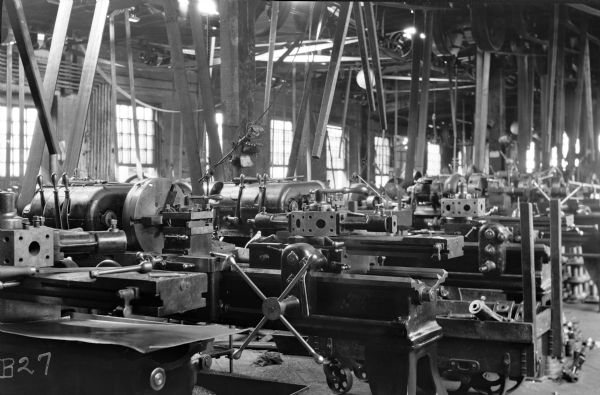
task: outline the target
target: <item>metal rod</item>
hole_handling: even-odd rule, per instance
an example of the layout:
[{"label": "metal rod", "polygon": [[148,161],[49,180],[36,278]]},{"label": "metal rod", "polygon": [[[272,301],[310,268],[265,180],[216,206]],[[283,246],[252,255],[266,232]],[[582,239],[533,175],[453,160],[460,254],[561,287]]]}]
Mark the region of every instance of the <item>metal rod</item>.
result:
[{"label": "metal rod", "polygon": [[562,317],[563,313],[562,304],[563,291],[562,274],[562,243],[561,220],[561,207],[559,199],[552,199],[550,202],[550,222],[551,276],[551,285],[552,299],[551,304],[552,354],[555,357],[561,360],[563,352],[563,332]]},{"label": "metal rod", "polygon": [[264,294],[254,283],[248,276],[239,266],[232,257],[229,257],[229,262],[236,270],[244,280],[250,287],[259,297],[262,301],[266,300],[267,298]]},{"label": "metal rod", "polygon": [[[267,316],[263,316],[259,323],[256,326],[246,338],[242,344],[238,349],[234,351],[232,355],[233,359],[238,359],[240,358],[243,351],[248,345],[258,334],[261,328],[265,325],[268,320]],[[279,317],[283,319],[283,316]]]}]

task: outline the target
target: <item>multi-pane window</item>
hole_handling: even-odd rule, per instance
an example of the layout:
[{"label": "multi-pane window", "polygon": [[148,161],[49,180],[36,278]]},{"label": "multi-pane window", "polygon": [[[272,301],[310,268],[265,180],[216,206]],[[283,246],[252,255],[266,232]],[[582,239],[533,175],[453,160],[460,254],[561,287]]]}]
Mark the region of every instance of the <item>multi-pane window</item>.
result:
[{"label": "multi-pane window", "polygon": [[526,152],[526,171],[527,173],[531,173],[535,171],[536,167],[535,154],[535,142],[531,142],[529,147],[527,151]]},{"label": "multi-pane window", "polygon": [[[18,107],[13,107],[11,114],[11,132],[9,140],[7,133],[7,108],[4,106],[0,106],[0,143],[0,173],[0,177],[21,177],[24,173],[37,117],[37,112],[35,108],[24,108],[24,123],[23,136],[20,132],[20,113]],[[7,167],[10,167],[9,172]]]},{"label": "multi-pane window", "polygon": [[[118,162],[122,165],[136,165],[135,134],[133,124],[133,111],[131,106],[127,105],[117,105],[117,128],[118,150]],[[155,113],[151,109],[139,106],[137,109],[137,117],[139,137],[140,161],[143,166],[154,166],[156,159],[156,142]]]},{"label": "multi-pane window", "polygon": [[291,152],[291,148],[293,137],[292,123],[288,121],[272,119],[270,123],[270,137],[271,155],[270,178],[282,178],[286,177],[287,173],[289,157]]},{"label": "multi-pane window", "polygon": [[427,175],[432,176],[440,174],[441,170],[441,159],[440,146],[441,145],[429,142],[427,144]]},{"label": "multi-pane window", "polygon": [[374,140],[375,150],[375,180],[377,186],[383,186],[390,178],[390,152],[391,148],[389,139],[387,137],[383,137],[375,136]]},{"label": "multi-pane window", "polygon": [[327,125],[327,131],[328,135],[326,148],[327,148],[326,156],[327,158],[327,178],[330,182],[332,187],[337,188],[348,186],[348,179],[346,173],[346,153],[342,129],[337,126]]},{"label": "multi-pane window", "polygon": [[[219,144],[223,150],[223,117],[222,113],[216,113],[215,116],[218,131],[219,139]],[[210,149],[208,139],[208,135],[206,132],[205,137],[205,143],[204,147],[206,162],[209,163],[215,163],[222,158],[209,158]]]}]

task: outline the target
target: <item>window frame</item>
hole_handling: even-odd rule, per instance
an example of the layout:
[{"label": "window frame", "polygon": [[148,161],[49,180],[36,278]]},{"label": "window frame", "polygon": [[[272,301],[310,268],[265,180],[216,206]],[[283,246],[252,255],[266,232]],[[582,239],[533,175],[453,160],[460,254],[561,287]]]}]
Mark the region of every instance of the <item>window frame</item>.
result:
[{"label": "window frame", "polygon": [[[126,148],[119,144],[119,135],[123,136],[127,135],[131,136],[133,145],[134,145],[135,131],[133,128],[133,112],[131,112],[132,116],[131,118],[127,118],[119,117],[119,106],[123,106],[127,107],[132,111],[132,106],[126,103],[117,103],[117,107],[115,110],[116,126],[116,136],[117,154],[116,152],[117,161],[116,165],[122,167],[136,167],[135,154],[135,146],[133,146]],[[140,108],[151,111],[152,119],[143,119],[137,118],[139,129],[139,122],[145,122],[152,123],[153,127],[154,133],[151,139],[153,145],[152,149],[142,148],[141,142],[142,134],[140,131],[140,152],[141,154],[144,150],[152,152],[152,163],[145,163],[141,157],[140,160],[142,167],[156,169],[158,165],[158,155],[159,151],[158,142],[159,127],[158,120],[158,114],[155,110],[141,106],[137,106],[139,112]],[[130,131],[126,134],[119,131],[119,124],[120,120],[130,120]],[[129,150],[131,155],[131,161],[129,162],[123,161],[125,150]],[[149,141],[150,139],[145,140]]]}]

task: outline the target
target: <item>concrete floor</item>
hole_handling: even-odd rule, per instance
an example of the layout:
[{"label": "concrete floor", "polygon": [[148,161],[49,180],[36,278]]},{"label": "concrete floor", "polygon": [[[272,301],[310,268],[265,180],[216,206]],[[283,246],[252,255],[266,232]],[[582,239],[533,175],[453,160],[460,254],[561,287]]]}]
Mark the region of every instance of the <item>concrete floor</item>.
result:
[{"label": "concrete floor", "polygon": [[[314,363],[311,358],[283,356],[283,364],[259,367],[252,364],[262,352],[250,350],[244,353],[242,358],[234,363],[234,371],[237,373],[265,379],[307,385],[309,389],[303,394],[318,395],[328,395],[333,394],[327,386],[322,368]],[[578,383],[556,382],[546,379],[525,382],[512,394],[519,395],[539,394],[552,395],[600,395],[600,349],[593,349],[588,354]],[[565,304],[565,315],[568,321],[578,321],[584,339],[590,337],[600,341],[600,315],[597,311],[597,305],[581,304],[570,305]],[[349,394],[360,395],[367,395],[371,393],[367,384],[355,379],[353,387]],[[228,371],[229,363],[226,358],[213,360],[213,370],[222,371]],[[243,394],[243,390],[238,393]]]}]

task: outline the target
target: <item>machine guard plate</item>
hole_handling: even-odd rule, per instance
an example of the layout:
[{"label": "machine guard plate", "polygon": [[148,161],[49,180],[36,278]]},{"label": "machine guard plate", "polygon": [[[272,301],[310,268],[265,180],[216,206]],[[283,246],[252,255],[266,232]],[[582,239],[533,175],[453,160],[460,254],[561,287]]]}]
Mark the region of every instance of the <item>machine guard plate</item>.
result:
[{"label": "machine guard plate", "polygon": [[185,325],[129,319],[116,319],[112,317],[86,316],[80,317],[76,316],[58,319],[17,323],[0,324],[0,332],[10,334],[42,339],[69,341],[74,341],[92,344],[118,345],[129,348],[144,354],[163,349],[201,341],[211,340],[218,337],[243,332],[243,329],[237,329],[219,325]]}]

